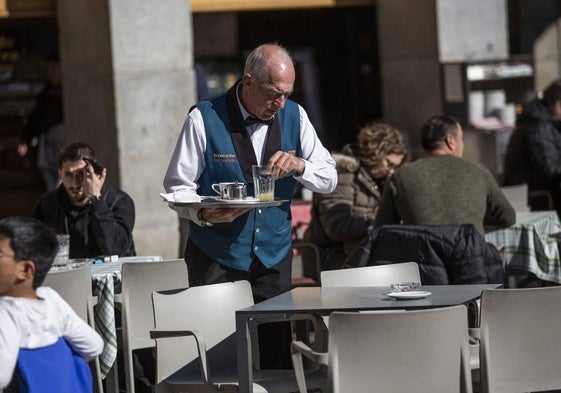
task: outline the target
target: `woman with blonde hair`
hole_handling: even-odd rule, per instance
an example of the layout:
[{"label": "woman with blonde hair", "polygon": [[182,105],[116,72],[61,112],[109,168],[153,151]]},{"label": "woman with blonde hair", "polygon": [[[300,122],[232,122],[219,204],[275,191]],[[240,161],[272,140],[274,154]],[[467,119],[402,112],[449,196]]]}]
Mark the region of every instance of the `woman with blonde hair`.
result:
[{"label": "woman with blonde hair", "polygon": [[[407,162],[409,158],[407,146],[400,132],[393,126],[380,122],[372,122],[360,129],[356,144],[346,145],[340,153],[334,153],[338,175],[338,183],[336,189],[330,194],[314,194],[311,223],[304,236],[304,241],[316,244],[321,251],[321,270],[331,270],[341,268],[346,258],[354,248],[368,233],[372,229],[384,185],[395,169]],[[317,273],[314,256],[309,250],[304,249],[302,255],[305,276],[317,280]]]}]

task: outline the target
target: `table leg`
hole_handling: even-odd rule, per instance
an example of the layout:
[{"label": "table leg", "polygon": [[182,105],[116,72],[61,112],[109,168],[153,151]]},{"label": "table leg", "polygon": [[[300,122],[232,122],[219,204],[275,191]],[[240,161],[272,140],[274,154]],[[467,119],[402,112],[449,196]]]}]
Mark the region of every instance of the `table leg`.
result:
[{"label": "table leg", "polygon": [[240,315],[236,313],[237,348],[237,361],[238,373],[239,393],[253,393],[253,382],[252,352],[248,317],[244,315]]}]

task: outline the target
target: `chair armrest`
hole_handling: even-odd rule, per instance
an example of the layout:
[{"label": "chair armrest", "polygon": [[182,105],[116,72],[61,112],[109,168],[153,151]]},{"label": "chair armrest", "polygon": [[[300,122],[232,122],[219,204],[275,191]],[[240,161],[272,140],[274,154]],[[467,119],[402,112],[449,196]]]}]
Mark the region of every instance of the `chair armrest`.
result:
[{"label": "chair armrest", "polygon": [[314,331],[314,338],[313,349],[316,351],[327,351],[327,328],[322,317],[315,314],[294,314],[286,319],[276,319],[272,320],[268,319],[264,320],[256,318],[249,321],[249,327],[251,342],[253,365],[254,369],[259,369],[260,359],[259,351],[257,326],[262,323],[284,322],[289,321],[291,324],[292,336],[292,340],[298,340],[295,335],[296,329],[296,321],[303,320],[307,320],[312,323]]},{"label": "chair armrest", "polygon": [[199,356],[199,363],[203,380],[205,384],[209,384],[210,378],[209,368],[206,355],[206,346],[205,342],[204,337],[201,333],[195,330],[150,330],[150,337],[153,339],[176,338],[179,337],[192,337],[195,339]]},{"label": "chair armrest", "polygon": [[480,339],[480,328],[470,328],[468,329],[469,339],[470,343],[479,343]]},{"label": "chair armrest", "polygon": [[300,341],[293,341],[291,344],[291,353],[300,353],[315,363],[328,366],[328,356],[327,352],[318,352],[314,351],[308,346],[304,343]]},{"label": "chair armrest", "polygon": [[468,331],[469,344],[470,354],[470,367],[472,370],[480,368],[480,328],[469,328]]},{"label": "chair armrest", "polygon": [[301,392],[307,392],[302,356],[303,355],[315,363],[325,365],[327,366],[328,360],[327,353],[323,352],[322,353],[313,351],[309,346],[300,341],[292,341],[291,346],[291,353],[295,375],[300,393]]}]

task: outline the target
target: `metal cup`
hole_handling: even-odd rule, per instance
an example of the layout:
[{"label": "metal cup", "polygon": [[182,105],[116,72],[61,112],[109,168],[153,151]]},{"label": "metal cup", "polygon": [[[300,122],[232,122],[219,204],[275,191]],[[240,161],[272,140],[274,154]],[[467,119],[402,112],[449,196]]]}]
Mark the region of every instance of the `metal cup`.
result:
[{"label": "metal cup", "polygon": [[244,200],[247,196],[247,185],[243,183],[235,181],[237,182],[224,182],[212,184],[212,188],[222,199],[235,200]]}]

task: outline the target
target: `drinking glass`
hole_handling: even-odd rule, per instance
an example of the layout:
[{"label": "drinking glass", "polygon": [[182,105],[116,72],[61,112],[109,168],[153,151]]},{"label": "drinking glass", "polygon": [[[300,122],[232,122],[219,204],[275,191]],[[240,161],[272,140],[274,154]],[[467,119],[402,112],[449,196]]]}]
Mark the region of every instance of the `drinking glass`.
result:
[{"label": "drinking glass", "polygon": [[56,236],[58,241],[59,247],[58,251],[55,257],[53,262],[53,266],[67,266],[69,259],[69,249],[70,239],[68,234],[60,234]]},{"label": "drinking glass", "polygon": [[255,191],[254,189],[255,197],[260,201],[274,201],[274,193],[275,181],[273,173],[272,168],[267,166],[253,165],[252,169],[254,185]]}]

